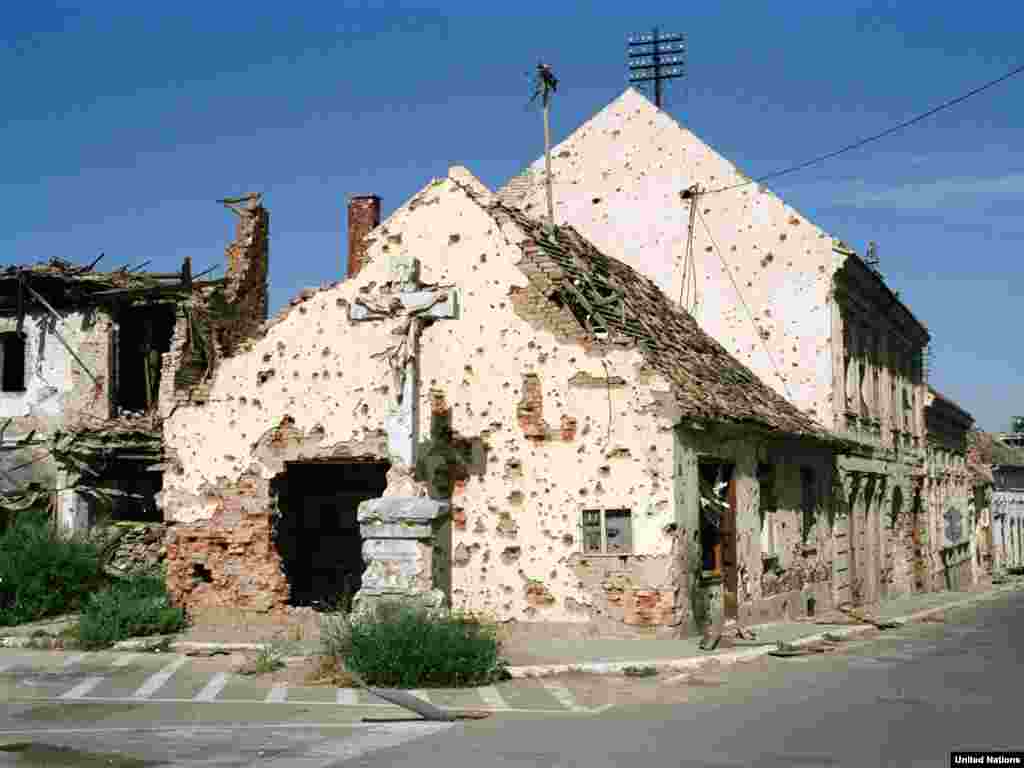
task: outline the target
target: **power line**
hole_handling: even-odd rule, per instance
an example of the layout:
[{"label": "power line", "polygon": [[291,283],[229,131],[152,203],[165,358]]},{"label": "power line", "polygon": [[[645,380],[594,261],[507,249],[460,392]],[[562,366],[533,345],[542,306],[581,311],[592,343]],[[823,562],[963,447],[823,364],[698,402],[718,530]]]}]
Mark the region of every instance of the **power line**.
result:
[{"label": "power line", "polygon": [[1001,76],[912,118],[871,136],[861,139],[832,152],[819,156],[798,164],[767,174],[755,179],[704,192],[704,195],[728,191],[754,184],[762,183],[767,180],[790,174],[856,149],[890,135],[919,122],[935,114],[958,104],[1011,78],[1024,72],[1024,64]]},{"label": "power line", "polygon": [[[786,380],[758,328],[752,312],[744,297],[722,252],[713,236],[703,215],[698,207],[697,214],[722,263],[725,268],[736,293],[746,311],[755,333],[760,340],[766,354],[782,384],[788,399],[793,403],[793,397]],[[693,207],[698,206],[699,200],[695,198],[692,202]]]}]

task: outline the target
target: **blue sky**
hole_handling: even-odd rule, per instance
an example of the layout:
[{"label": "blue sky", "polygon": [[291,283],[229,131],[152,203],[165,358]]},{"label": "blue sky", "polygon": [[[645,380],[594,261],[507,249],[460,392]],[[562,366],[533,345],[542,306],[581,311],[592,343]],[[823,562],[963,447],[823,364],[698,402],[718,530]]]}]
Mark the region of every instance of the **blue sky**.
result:
[{"label": "blue sky", "polygon": [[[341,275],[346,195],[372,192],[382,196],[386,214],[454,162],[465,165],[494,188],[537,156],[542,148],[538,116],[523,109],[530,90],[526,74],[540,57],[552,61],[561,83],[552,123],[559,140],[625,88],[624,37],[654,24],[689,35],[689,76],[670,87],[667,110],[751,175],[761,175],[875,132],[1022,64],[1019,41],[1024,7],[1004,2],[737,2],[531,3],[452,2],[441,5],[276,2],[143,4],[108,1],[79,6],[41,2],[11,4],[0,27],[0,84],[4,95],[0,125],[0,263],[30,262],[57,256],[84,263],[104,251],[106,268],[152,260],[150,270],[175,270],[189,254],[197,271],[221,262],[233,218],[213,201],[252,190],[263,191],[272,216],[271,299],[274,310],[304,287],[332,281]],[[1024,82],[1024,75],[896,136],[769,185],[826,230],[859,248],[876,239],[885,276],[934,334],[934,385],[971,411],[984,429],[1004,430],[1012,414],[1024,412],[1024,355],[1018,347],[1024,294],[1021,258],[1024,242]]]}]

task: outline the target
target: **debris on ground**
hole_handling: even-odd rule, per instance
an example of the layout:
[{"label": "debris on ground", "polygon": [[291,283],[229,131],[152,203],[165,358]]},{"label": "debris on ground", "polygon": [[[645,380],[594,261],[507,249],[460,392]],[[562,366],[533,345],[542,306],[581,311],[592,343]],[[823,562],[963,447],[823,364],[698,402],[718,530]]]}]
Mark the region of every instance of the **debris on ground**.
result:
[{"label": "debris on ground", "polygon": [[658,669],[653,666],[628,666],[623,669],[623,673],[627,676],[632,677],[650,677],[658,675]]}]

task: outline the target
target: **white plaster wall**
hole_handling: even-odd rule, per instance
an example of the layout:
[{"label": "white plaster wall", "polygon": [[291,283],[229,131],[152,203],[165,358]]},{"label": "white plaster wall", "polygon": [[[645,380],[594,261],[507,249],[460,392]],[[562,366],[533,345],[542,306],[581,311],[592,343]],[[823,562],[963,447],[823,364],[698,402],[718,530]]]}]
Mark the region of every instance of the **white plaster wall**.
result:
[{"label": "white plaster wall", "polygon": [[[25,392],[0,392],[0,418],[15,418],[18,431],[36,430],[49,433],[67,418],[73,418],[84,410],[103,418],[107,417],[109,365],[107,350],[110,324],[105,313],[68,312],[59,324],[47,313],[26,314],[23,329],[26,336]],[[73,358],[54,332],[54,327],[99,380],[98,386]],[[0,332],[15,331],[15,318],[0,318]]]},{"label": "white plaster wall", "polygon": [[[300,302],[247,352],[224,362],[214,378],[208,405],[179,408],[165,423],[166,444],[179,456],[180,471],[165,474],[166,518],[189,523],[210,518],[218,501],[203,494],[204,486],[235,482],[249,469],[268,479],[271,471],[259,461],[253,444],[289,416],[306,435],[319,433],[319,451],[382,431],[395,389],[388,363],[377,355],[396,342],[396,320],[351,323],[347,309],[358,295],[377,302],[377,288],[393,278],[392,263],[413,256],[421,261],[423,283],[458,284],[463,308],[459,320],[442,320],[425,330],[421,339],[420,440],[429,435],[432,397],[441,393],[452,410],[452,429],[462,437],[482,437],[489,447],[487,470],[457,489],[453,547],[470,553],[469,560],[452,571],[455,606],[511,618],[570,620],[586,618],[569,612],[566,600],[586,601],[565,563],[579,548],[578,515],[583,506],[628,506],[634,510],[636,549],[665,555],[670,543],[662,530],[671,520],[672,425],[640,410],[652,403],[653,389],[665,386],[655,378],[641,381],[639,353],[621,351],[604,358],[610,374],[626,379],[626,386],[612,390],[610,441],[608,437],[608,390],[576,390],[567,381],[580,370],[603,378],[606,365],[573,345],[558,345],[550,334],[533,330],[511,310],[510,287],[528,284],[518,268],[520,232],[512,225],[501,226],[454,182],[445,178],[431,184],[374,232],[368,263],[357,276]],[[542,445],[525,440],[517,418],[523,374],[537,373],[544,389],[544,417],[557,436]],[[567,443],[557,439],[561,415],[568,413],[578,419],[578,437]],[[527,584],[543,582],[555,601],[528,602]],[[511,482],[504,479],[508,460],[520,461],[522,476]],[[514,536],[496,532],[504,512],[516,524]],[[608,445],[628,449],[628,456],[606,457]],[[520,546],[519,559],[501,558],[507,546]]]},{"label": "white plaster wall", "polygon": [[[693,247],[698,299],[694,314],[701,326],[782,395],[829,426],[833,425],[830,292],[832,277],[845,258],[832,251],[832,238],[765,188],[751,185],[701,198],[700,216],[696,220]],[[731,163],[631,88],[551,151],[556,221],[572,224],[601,249],[650,276],[676,301],[681,298],[690,204],[679,199],[679,192],[697,182],[708,191],[748,181]],[[521,204],[536,216],[546,209],[542,157],[531,166],[534,181]]]}]

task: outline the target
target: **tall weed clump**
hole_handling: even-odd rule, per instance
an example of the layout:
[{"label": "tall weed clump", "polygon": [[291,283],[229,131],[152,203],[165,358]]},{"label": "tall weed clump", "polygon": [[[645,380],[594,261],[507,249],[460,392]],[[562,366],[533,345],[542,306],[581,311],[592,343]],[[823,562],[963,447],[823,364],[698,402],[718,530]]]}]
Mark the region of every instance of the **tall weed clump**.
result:
[{"label": "tall weed clump", "polygon": [[136,574],[116,583],[92,596],[85,602],[78,626],[78,640],[83,648],[90,649],[107,647],[117,641],[134,637],[171,634],[185,628],[186,618],[183,610],[170,604],[163,578],[159,575],[145,574]]},{"label": "tall weed clump", "polygon": [[333,617],[325,621],[322,630],[323,651],[326,656],[339,659],[346,669],[356,674],[368,685],[402,688],[473,686],[490,683],[504,676],[505,664],[501,659],[496,627],[471,616],[455,613],[432,612],[411,605],[394,604],[380,607],[373,613]]},{"label": "tall weed clump", "polygon": [[66,537],[55,532],[47,512],[39,510],[27,510],[17,514],[0,535],[0,627],[20,624],[78,610],[89,595],[102,581],[98,549],[94,544],[78,536]]}]

